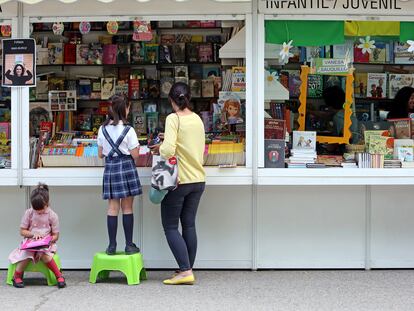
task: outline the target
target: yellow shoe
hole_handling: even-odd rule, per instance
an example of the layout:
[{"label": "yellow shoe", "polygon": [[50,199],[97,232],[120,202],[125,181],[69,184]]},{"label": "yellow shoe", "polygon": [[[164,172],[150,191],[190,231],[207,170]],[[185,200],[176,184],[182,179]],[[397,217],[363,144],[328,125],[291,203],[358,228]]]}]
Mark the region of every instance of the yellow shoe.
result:
[{"label": "yellow shoe", "polygon": [[180,278],[176,279],[172,278],[164,280],[163,283],[166,285],[193,285],[195,281],[195,278],[193,274],[190,275],[182,278]]}]

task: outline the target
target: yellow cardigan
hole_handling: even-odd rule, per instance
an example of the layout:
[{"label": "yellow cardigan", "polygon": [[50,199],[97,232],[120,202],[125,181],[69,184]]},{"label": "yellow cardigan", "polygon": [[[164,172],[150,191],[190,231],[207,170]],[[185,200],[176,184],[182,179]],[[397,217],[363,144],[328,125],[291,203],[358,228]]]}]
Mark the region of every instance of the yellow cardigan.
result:
[{"label": "yellow cardigan", "polygon": [[178,159],[178,169],[180,184],[196,183],[201,182],[205,182],[205,173],[203,165],[204,152],[205,148],[205,137],[204,124],[198,115],[194,113],[183,116],[179,116],[176,114],[171,114],[166,118],[166,122],[164,140],[159,149],[161,156],[167,159],[177,155]]}]

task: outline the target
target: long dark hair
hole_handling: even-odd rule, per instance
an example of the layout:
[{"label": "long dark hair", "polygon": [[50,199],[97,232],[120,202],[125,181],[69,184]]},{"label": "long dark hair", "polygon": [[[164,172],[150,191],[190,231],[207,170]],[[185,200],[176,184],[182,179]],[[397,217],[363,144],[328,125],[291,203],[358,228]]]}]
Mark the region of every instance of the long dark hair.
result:
[{"label": "long dark hair", "polygon": [[189,86],[185,83],[181,82],[178,82],[174,84],[171,88],[168,96],[170,101],[172,100],[177,106],[178,106],[179,110],[183,110],[186,108],[191,109],[190,106],[191,95]]},{"label": "long dark hair", "polygon": [[400,89],[397,93],[393,101],[392,105],[391,110],[388,115],[387,118],[407,118],[410,112],[408,107],[408,103],[411,96],[414,92],[414,88],[410,87],[407,86]]},{"label": "long dark hair", "polygon": [[15,66],[13,70],[14,75],[17,76],[17,67],[20,67],[22,71],[21,77],[22,76],[23,76],[25,72],[25,69],[23,65],[19,64],[15,65]]},{"label": "long dark hair", "polygon": [[122,121],[124,125],[128,124],[126,110],[129,106],[129,103],[126,97],[121,95],[115,95],[110,98],[111,105],[109,111],[109,118],[102,124],[105,126],[110,124],[116,126],[121,121]]},{"label": "long dark hair", "polygon": [[45,208],[49,203],[49,189],[47,185],[39,183],[37,187],[32,191],[30,198],[31,204],[34,210],[41,210]]}]

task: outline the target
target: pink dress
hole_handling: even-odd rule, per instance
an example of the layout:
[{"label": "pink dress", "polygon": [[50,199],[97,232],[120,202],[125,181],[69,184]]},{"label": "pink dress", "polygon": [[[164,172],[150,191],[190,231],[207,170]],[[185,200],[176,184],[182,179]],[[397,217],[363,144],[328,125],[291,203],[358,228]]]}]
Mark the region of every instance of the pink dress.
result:
[{"label": "pink dress", "polygon": [[[28,230],[33,233],[38,233],[44,235],[50,235],[53,233],[59,233],[59,220],[57,215],[51,208],[47,208],[47,210],[43,213],[39,213],[32,208],[25,211],[21,221],[20,227]],[[35,252],[23,250],[17,248],[9,255],[9,259],[12,264],[16,263],[29,258],[34,262],[38,262],[43,254],[51,256],[56,253],[57,249],[56,243],[52,243],[48,250],[45,252]]]}]

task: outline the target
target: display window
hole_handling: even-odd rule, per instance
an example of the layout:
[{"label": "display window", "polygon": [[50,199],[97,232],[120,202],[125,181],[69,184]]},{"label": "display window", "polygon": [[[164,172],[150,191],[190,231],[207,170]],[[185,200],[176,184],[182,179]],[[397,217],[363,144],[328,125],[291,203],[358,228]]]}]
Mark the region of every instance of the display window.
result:
[{"label": "display window", "polygon": [[124,20],[94,22],[82,21],[76,22],[32,23],[30,29],[37,46],[37,76],[36,87],[30,89],[30,125],[27,129],[30,133],[30,168],[55,167],[99,167],[104,165],[104,161],[98,158],[97,133],[100,126],[107,119],[110,98],[114,95],[124,95],[130,103],[129,123],[136,131],[140,144],[140,159],[135,163],[139,167],[150,167],[152,162],[150,152],[147,145],[154,135],[164,131],[165,119],[172,111],[167,94],[174,82],[185,82],[190,86],[192,95],[192,107],[204,123],[206,144],[204,166],[246,166],[246,65],[244,55],[222,61],[220,50],[244,28],[244,21],[207,20],[153,21],[124,19]]},{"label": "display window", "polygon": [[414,23],[380,21],[266,20],[264,35],[264,114],[260,163],[259,168],[389,168],[414,167],[413,149],[414,89]]}]

